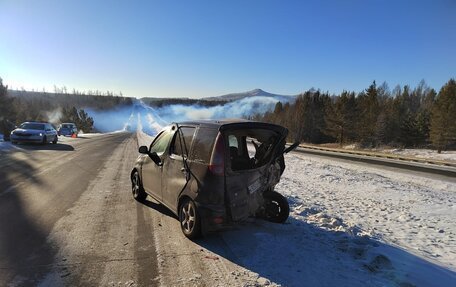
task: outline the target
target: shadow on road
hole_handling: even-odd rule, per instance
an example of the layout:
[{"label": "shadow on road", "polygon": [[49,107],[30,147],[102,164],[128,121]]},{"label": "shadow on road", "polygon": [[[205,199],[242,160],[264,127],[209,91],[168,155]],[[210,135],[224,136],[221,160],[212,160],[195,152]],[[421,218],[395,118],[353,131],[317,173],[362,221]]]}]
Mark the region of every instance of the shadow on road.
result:
[{"label": "shadow on road", "polygon": [[149,196],[148,199],[141,203],[167,216],[175,219],[178,220],[178,217],[171,211],[163,205],[160,204],[151,200],[149,200],[150,198]]},{"label": "shadow on road", "polygon": [[[413,286],[422,284],[424,286],[454,286],[456,278],[456,273],[426,261],[406,251],[365,236],[357,236],[344,232],[328,230],[290,218],[286,224],[276,224],[258,220],[237,227],[233,230],[223,232],[195,241],[199,245],[232,262],[258,274],[259,276],[284,286]],[[412,274],[411,278],[420,278],[418,282],[410,282],[408,277]]]},{"label": "shadow on road", "polygon": [[53,263],[55,251],[55,246],[51,246],[46,240],[47,235],[37,223],[34,218],[30,217],[27,211],[27,203],[23,196],[15,186],[19,182],[12,182],[11,178],[20,173],[22,178],[26,178],[36,185],[44,186],[44,184],[39,178],[35,177],[35,169],[27,161],[16,159],[9,153],[0,152],[0,261],[0,280],[1,284],[16,286],[34,286],[38,280],[44,276]]},{"label": "shadow on road", "polygon": [[26,150],[46,150],[65,151],[74,151],[74,148],[70,145],[61,143],[53,144],[49,144],[43,145],[43,144],[23,143],[19,143],[21,144],[16,144],[16,147]]}]

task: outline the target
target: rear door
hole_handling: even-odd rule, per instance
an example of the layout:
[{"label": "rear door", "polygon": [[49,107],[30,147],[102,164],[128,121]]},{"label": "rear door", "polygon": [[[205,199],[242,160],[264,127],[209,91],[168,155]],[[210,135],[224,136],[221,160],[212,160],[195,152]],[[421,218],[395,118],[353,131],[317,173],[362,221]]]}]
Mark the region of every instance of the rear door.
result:
[{"label": "rear door", "polygon": [[251,122],[248,126],[234,126],[223,131],[227,150],[227,154],[225,164],[225,175],[226,197],[228,206],[232,219],[236,221],[244,219],[255,214],[263,203],[263,192],[275,185],[280,177],[280,167],[275,160],[283,150],[284,146],[284,142],[287,132],[285,128],[273,125],[271,126],[267,125],[253,126]]},{"label": "rear door", "polygon": [[172,209],[177,210],[177,203],[179,195],[186,185],[190,177],[189,169],[191,168],[191,163],[189,157],[191,153],[192,143],[196,128],[192,126],[179,126],[174,134],[173,139],[170,146],[168,159],[164,162],[163,171],[163,200],[166,205]]}]

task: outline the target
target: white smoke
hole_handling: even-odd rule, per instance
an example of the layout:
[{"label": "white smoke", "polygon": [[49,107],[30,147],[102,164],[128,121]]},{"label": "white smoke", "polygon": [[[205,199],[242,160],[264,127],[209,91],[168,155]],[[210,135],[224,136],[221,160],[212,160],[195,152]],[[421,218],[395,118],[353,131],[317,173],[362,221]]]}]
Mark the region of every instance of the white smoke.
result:
[{"label": "white smoke", "polygon": [[49,112],[46,112],[47,120],[50,123],[55,125],[59,124],[61,120],[62,114],[61,108],[58,108],[54,110]]},{"label": "white smoke", "polygon": [[157,123],[154,118],[151,114],[147,114],[147,120],[150,128],[151,127],[156,132],[161,131],[159,130],[163,127]]},{"label": "white smoke", "polygon": [[197,105],[170,105],[159,108],[156,110],[165,122],[205,119],[215,119],[238,118],[245,118],[259,113],[262,114],[273,109],[278,100],[271,97],[255,96],[227,103],[227,104],[208,107]]},{"label": "white smoke", "polygon": [[279,100],[272,97],[255,96],[219,105],[210,107],[198,105],[169,105],[158,108],[153,108],[145,104],[141,101],[137,101],[131,106],[124,107],[108,111],[100,111],[85,109],[94,120],[94,127],[99,131],[104,132],[108,132],[120,130],[134,131],[139,129],[150,135],[155,135],[161,128],[170,123],[175,122],[179,122],[191,120],[210,119],[245,118],[257,114],[262,114],[273,109]]}]

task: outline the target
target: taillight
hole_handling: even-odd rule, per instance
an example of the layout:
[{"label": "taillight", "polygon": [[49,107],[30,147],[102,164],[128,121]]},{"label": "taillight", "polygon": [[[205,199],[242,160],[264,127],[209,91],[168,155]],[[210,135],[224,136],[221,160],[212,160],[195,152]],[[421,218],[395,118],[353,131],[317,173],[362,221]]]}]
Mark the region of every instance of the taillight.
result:
[{"label": "taillight", "polygon": [[214,175],[218,175],[222,176],[224,175],[224,171],[225,147],[223,137],[220,132],[218,134],[215,143],[215,145],[211,158],[209,165],[209,169]]}]

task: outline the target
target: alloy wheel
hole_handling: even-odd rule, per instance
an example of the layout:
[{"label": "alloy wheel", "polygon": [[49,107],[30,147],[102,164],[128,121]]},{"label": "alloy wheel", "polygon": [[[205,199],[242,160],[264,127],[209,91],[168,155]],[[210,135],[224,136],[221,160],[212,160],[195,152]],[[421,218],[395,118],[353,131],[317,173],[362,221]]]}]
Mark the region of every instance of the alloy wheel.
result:
[{"label": "alloy wheel", "polygon": [[195,225],[196,219],[196,212],[193,204],[189,201],[182,206],[182,216],[181,221],[182,227],[186,233],[191,233]]}]

